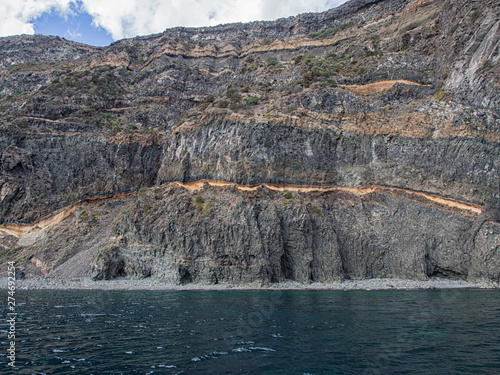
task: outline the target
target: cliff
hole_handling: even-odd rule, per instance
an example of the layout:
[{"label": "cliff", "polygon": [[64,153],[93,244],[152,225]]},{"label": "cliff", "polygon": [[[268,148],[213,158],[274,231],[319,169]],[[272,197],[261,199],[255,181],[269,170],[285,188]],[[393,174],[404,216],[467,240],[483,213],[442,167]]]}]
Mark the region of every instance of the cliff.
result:
[{"label": "cliff", "polygon": [[305,283],[381,277],[424,279],[435,276],[498,284],[500,280],[500,32],[499,9],[495,1],[353,0],[338,8],[318,14],[305,14],[275,21],[224,25],[208,28],[174,28],[160,34],[123,40],[101,49],[52,37],[28,36],[0,38],[0,249],[3,261],[17,259],[19,269],[28,275],[69,278],[90,275],[98,280],[122,276],[159,278],[181,283],[267,284],[289,279]]}]

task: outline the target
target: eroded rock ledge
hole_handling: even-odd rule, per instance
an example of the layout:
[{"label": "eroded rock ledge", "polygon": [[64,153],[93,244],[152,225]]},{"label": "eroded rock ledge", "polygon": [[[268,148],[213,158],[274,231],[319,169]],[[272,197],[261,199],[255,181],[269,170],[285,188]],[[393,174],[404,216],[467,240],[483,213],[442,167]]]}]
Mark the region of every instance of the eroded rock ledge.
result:
[{"label": "eroded rock ledge", "polygon": [[374,185],[389,186],[429,192],[477,203],[482,203],[497,193],[500,176],[500,143],[462,137],[451,137],[441,138],[398,136],[347,131],[325,126],[314,126],[304,128],[286,123],[249,122],[223,117],[207,121],[194,128],[172,134],[165,143],[161,165],[158,175],[159,181],[194,181],[202,179],[223,180],[244,184],[273,183],[278,184],[364,186]]},{"label": "eroded rock ledge", "polygon": [[391,189],[375,189],[358,192],[343,189],[307,191],[294,191],[290,189],[271,189],[264,186],[239,188],[235,185],[206,183],[189,184],[187,189],[174,183],[140,191],[131,195],[103,200],[82,202],[66,219],[38,231],[25,234],[18,239],[4,234],[4,238],[23,247],[17,255],[23,259],[26,274],[65,278],[91,276],[95,279],[113,279],[117,277],[151,278],[176,283],[202,283],[244,285],[250,284],[267,285],[274,282],[292,280],[303,283],[372,278],[397,278],[423,280],[437,276],[474,282],[498,283],[500,279],[500,225],[490,214],[439,203],[420,195]]}]

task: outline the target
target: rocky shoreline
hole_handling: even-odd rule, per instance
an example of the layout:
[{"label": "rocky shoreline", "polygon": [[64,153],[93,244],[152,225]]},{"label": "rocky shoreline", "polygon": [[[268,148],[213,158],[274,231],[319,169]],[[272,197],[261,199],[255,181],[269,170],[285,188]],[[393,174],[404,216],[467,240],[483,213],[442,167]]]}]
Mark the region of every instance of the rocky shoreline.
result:
[{"label": "rocky shoreline", "polygon": [[[440,289],[491,289],[498,288],[498,285],[488,284],[474,284],[461,280],[449,280],[437,278],[424,281],[397,279],[382,279],[348,280],[337,283],[317,283],[305,284],[289,281],[264,286],[257,284],[238,285],[226,284],[198,284],[192,283],[181,285],[153,279],[140,279],[120,278],[106,281],[102,280],[94,281],[89,277],[67,280],[40,277],[16,280],[16,290],[108,290],[121,291],[144,290],[184,291],[195,290],[345,290],[427,290]],[[8,283],[7,277],[0,277],[0,289],[7,289]]]}]

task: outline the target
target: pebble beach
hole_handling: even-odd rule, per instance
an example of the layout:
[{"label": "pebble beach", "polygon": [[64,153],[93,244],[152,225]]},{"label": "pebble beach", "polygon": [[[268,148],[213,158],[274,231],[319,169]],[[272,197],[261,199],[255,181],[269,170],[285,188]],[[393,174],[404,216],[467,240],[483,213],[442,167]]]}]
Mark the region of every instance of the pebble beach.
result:
[{"label": "pebble beach", "polygon": [[[67,280],[50,278],[37,277],[16,280],[16,290],[167,290],[252,290],[256,289],[261,290],[418,290],[441,289],[462,289],[499,288],[495,285],[475,284],[460,280],[433,279],[425,281],[390,279],[347,280],[336,283],[320,283],[302,284],[292,281],[281,282],[263,286],[259,284],[236,285],[228,284],[187,284],[181,285],[148,278],[144,279],[138,279],[120,278],[112,280],[101,280],[95,281],[87,277]],[[8,277],[0,277],[0,289],[8,289]]]}]

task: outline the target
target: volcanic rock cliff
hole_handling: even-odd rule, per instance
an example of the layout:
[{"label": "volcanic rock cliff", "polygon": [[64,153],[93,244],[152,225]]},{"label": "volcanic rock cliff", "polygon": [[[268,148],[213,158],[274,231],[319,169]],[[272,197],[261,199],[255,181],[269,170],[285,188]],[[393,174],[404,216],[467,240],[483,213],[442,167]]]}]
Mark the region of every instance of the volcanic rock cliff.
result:
[{"label": "volcanic rock cliff", "polygon": [[405,278],[421,280],[437,276],[499,285],[500,279],[500,13],[497,1],[401,0],[353,0],[333,10],[272,21],[201,28],[174,28],[157,35],[121,40],[101,49],[54,37],[24,36],[0,38],[0,249],[3,261],[15,259],[24,274],[69,278],[89,275],[98,280],[122,276],[158,278],[179,283],[222,283],[263,285],[288,279],[304,283],[369,278]]}]

